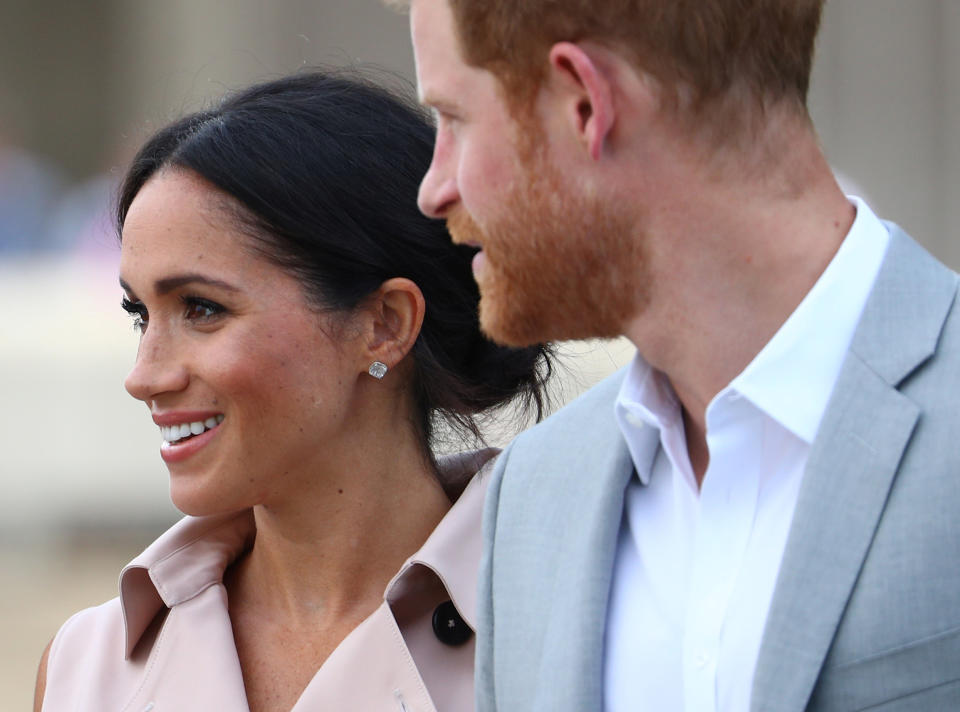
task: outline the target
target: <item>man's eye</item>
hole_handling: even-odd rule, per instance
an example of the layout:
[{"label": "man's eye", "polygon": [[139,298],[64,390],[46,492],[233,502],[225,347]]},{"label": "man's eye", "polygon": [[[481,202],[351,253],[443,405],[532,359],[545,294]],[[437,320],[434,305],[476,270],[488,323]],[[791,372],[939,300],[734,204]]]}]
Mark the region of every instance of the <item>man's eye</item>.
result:
[{"label": "man's eye", "polygon": [[434,109],[433,112],[434,123],[439,130],[442,127],[450,127],[458,121],[458,117],[454,114],[445,110],[438,110]]}]

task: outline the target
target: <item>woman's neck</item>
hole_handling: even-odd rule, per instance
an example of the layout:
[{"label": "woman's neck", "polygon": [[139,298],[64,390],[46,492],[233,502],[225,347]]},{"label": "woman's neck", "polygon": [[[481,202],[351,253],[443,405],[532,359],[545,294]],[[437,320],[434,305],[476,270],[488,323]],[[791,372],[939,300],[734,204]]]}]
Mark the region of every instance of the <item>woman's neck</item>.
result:
[{"label": "woman's neck", "polygon": [[364,617],[379,605],[386,585],[403,563],[423,543],[451,506],[428,462],[416,448],[408,448],[406,452],[376,448],[390,457],[364,456],[337,470],[317,474],[315,487],[296,492],[296,496],[254,507],[256,538],[251,551],[233,567],[227,580],[232,601],[282,619],[291,627],[323,625],[324,620]]},{"label": "woman's neck", "polygon": [[252,508],[257,531],[252,549],[228,569],[224,578],[235,642],[251,712],[271,712],[290,709],[319,668],[349,633],[382,604],[385,587],[407,559],[421,546],[451,506],[417,437],[411,437],[384,408],[380,424],[375,416],[364,419],[365,427],[347,428],[345,437],[320,449],[316,459],[296,472],[277,472],[277,486]]}]

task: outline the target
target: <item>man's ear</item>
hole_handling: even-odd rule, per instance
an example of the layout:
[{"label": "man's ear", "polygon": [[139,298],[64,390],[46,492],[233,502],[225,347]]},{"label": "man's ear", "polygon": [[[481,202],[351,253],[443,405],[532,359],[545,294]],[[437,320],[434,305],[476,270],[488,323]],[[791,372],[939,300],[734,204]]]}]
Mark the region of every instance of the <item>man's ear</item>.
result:
[{"label": "man's ear", "polygon": [[549,58],[551,72],[554,76],[556,88],[560,91],[563,103],[564,118],[569,121],[584,144],[593,160],[599,159],[615,122],[614,90],[611,76],[605,71],[597,56],[584,44],[560,41],[551,48]]},{"label": "man's ear", "polygon": [[361,317],[363,326],[363,363],[359,366],[365,371],[373,361],[380,361],[389,368],[396,366],[412,348],[420,332],[425,313],[425,302],[421,290],[413,281],[405,278],[393,278],[386,281],[366,299]]}]

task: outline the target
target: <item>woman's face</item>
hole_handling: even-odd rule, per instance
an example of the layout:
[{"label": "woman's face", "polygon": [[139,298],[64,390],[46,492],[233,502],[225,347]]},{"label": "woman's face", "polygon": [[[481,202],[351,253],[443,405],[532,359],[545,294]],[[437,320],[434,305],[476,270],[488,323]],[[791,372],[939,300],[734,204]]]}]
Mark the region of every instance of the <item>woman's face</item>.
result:
[{"label": "woman's face", "polygon": [[348,328],[332,330],[330,319],[309,306],[299,281],[254,252],[222,206],[228,198],[191,173],[169,169],[149,179],[132,203],[123,227],[120,275],[126,294],[125,304],[142,331],[136,362],[124,384],[130,394],[146,403],[162,435],[161,455],[170,469],[172,502],[190,515],[224,512],[282,499],[321,469],[324,455],[336,449],[337,438],[349,429],[354,390],[363,367]]}]

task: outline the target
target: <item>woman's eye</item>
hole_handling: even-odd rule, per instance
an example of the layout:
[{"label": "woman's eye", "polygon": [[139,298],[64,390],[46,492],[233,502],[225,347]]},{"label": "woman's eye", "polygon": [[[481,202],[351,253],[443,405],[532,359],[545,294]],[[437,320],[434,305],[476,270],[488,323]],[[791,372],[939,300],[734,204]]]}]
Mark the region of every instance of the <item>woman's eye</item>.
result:
[{"label": "woman's eye", "polygon": [[148,323],[148,314],[146,309],[142,302],[134,301],[124,297],[121,303],[122,308],[132,317],[134,330],[140,333],[144,332]]},{"label": "woman's eye", "polygon": [[216,317],[225,312],[225,308],[214,302],[205,299],[194,297],[184,297],[183,300],[185,310],[184,315],[186,319],[194,321],[208,321]]}]

